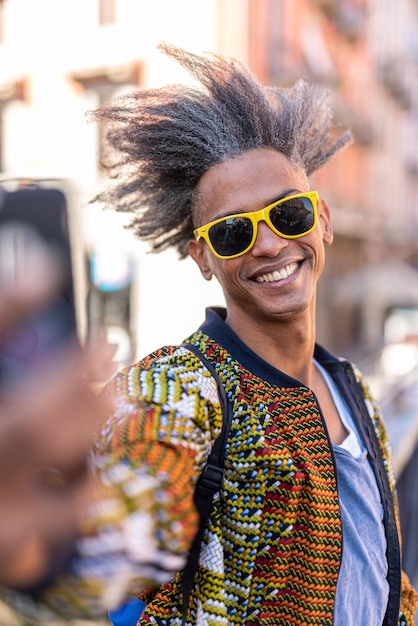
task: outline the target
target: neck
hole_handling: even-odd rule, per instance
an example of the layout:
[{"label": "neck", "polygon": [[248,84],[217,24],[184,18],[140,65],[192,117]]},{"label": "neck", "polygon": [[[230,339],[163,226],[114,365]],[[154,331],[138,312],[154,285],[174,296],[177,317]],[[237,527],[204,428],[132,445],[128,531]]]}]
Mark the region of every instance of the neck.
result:
[{"label": "neck", "polygon": [[262,320],[255,322],[252,318],[250,323],[245,323],[244,319],[237,320],[227,314],[226,322],[230,327],[250,349],[268,363],[290,376],[311,387],[314,371],[314,367],[312,361],[315,344],[315,319],[307,319],[306,315],[296,316],[289,320],[268,321]]}]

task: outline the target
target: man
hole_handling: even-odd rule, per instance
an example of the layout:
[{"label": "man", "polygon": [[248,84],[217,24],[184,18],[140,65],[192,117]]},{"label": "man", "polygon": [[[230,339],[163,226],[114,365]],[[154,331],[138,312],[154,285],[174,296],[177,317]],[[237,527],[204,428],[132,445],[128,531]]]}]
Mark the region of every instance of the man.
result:
[{"label": "man", "polygon": [[[332,243],[331,217],[325,201],[309,188],[308,176],[351,140],[348,132],[332,140],[330,109],[322,92],[301,82],[289,90],[263,89],[246,70],[230,60],[194,56],[166,46],[164,50],[189,70],[204,88],[170,88],[136,94],[98,112],[95,118],[110,123],[109,142],[118,159],[111,172],[122,177],[100,199],[134,214],[133,226],[140,237],[151,241],[155,250],[174,245],[182,257],[190,253],[207,281],[215,276],[224,290],[226,311],[209,311],[203,327],[189,338],[217,368],[233,408],[234,417],[227,445],[224,483],[212,513],[202,547],[200,565],[191,600],[188,623],[285,624],[395,624],[398,620],[401,580],[392,475],[388,470],[387,443],[380,416],[359,373],[347,362],[334,357],[315,344],[315,290],[325,262],[324,247]],[[107,452],[132,460],[133,452],[157,474],[161,463],[180,474],[183,499],[188,497],[219,431],[219,407],[201,364],[183,348],[165,348],[120,374],[113,384],[127,431],[108,438]],[[179,623],[182,584],[179,578],[149,595],[143,623]],[[412,622],[414,598],[405,582],[400,621]],[[139,419],[133,411],[143,402]]]},{"label": "man", "polygon": [[132,226],[140,238],[150,241],[155,251],[171,246],[183,257],[190,253],[206,280],[216,277],[223,289],[227,308],[208,310],[205,323],[180,346],[165,346],[117,375],[106,389],[116,404],[96,446],[96,470],[105,493],[83,527],[72,570],[60,578],[54,590],[45,590],[42,600],[64,613],[73,604],[91,608],[96,600],[113,608],[133,594],[140,594],[147,606],[139,623],[177,625],[183,622],[182,568],[198,522],[193,502],[194,488],[220,430],[223,417],[215,379],[205,365],[186,345],[194,344],[215,368],[234,413],[225,452],[225,476],[214,502],[201,547],[198,569],[184,621],[188,624],[374,625],[413,624],[416,596],[401,568],[397,509],[387,441],[380,414],[359,372],[348,362],[334,357],[315,343],[315,304],[317,283],[325,263],[325,246],[332,244],[331,216],[325,200],[309,187],[308,176],[350,141],[350,134],[332,135],[331,110],[322,91],[301,81],[289,89],[263,88],[241,64],[212,55],[199,57],[169,46],[162,48],[192,73],[201,87],[174,86],[131,94],[96,112],[95,119],[107,123],[113,185],[96,199],[134,215]]}]

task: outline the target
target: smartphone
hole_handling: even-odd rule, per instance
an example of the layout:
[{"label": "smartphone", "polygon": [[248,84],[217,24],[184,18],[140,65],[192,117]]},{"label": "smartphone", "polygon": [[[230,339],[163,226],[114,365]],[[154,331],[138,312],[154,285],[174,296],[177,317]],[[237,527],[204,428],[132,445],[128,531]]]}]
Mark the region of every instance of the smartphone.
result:
[{"label": "smartphone", "polygon": [[24,272],[35,249],[45,248],[51,255],[51,263],[57,263],[60,278],[59,287],[51,298],[28,319],[19,322],[0,338],[0,386],[16,381],[35,373],[52,359],[63,348],[71,342],[77,342],[77,328],[71,258],[71,243],[69,234],[67,201],[64,193],[59,189],[31,185],[10,191],[0,188],[0,295],[5,280],[13,283],[14,277],[18,280],[19,272]]}]

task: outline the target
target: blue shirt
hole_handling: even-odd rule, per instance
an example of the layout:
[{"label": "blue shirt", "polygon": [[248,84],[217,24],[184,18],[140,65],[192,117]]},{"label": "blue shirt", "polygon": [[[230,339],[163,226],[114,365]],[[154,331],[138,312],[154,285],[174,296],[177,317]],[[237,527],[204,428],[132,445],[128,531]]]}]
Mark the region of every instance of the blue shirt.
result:
[{"label": "blue shirt", "polygon": [[382,626],[387,605],[389,590],[387,579],[386,539],[383,523],[383,509],[377,483],[369,462],[366,449],[359,435],[347,406],[334,382],[325,370],[319,366],[328,386],[341,419],[349,434],[341,445],[333,445],[336,460],[339,498],[343,532],[343,550],[334,608],[334,626]]}]

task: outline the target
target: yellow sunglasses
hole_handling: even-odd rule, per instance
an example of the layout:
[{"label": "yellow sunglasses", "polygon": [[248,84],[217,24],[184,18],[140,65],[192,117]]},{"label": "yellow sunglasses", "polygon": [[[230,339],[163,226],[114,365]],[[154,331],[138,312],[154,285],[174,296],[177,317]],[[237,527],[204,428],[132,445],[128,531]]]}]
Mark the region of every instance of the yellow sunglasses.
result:
[{"label": "yellow sunglasses", "polygon": [[293,239],[303,237],[315,229],[317,222],[317,207],[320,195],[315,191],[289,196],[277,201],[258,211],[229,215],[213,221],[194,230],[194,236],[197,241],[203,238],[215,256],[222,259],[230,259],[238,257],[249,251],[253,246],[256,240],[259,222],[264,220],[275,234],[287,239]]}]

